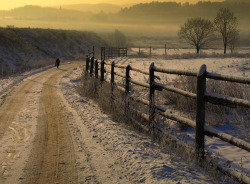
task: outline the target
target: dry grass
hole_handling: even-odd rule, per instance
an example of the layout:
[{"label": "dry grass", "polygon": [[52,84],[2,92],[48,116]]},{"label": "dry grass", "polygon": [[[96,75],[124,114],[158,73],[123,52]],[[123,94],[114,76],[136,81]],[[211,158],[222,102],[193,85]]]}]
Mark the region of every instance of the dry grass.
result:
[{"label": "dry grass", "polygon": [[111,90],[111,84],[106,82],[102,82],[94,77],[90,77],[89,74],[84,73],[82,77],[81,81],[78,86],[77,89],[80,95],[87,96],[95,100],[100,106],[104,111],[110,114],[115,118],[120,121],[124,121],[125,119],[124,111],[125,105],[125,95],[118,91],[117,89]]},{"label": "dry grass", "polygon": [[[210,103],[206,103],[206,124],[213,126],[218,126],[226,124],[230,124],[244,131],[244,135],[239,135],[241,139],[249,140],[250,116],[250,110],[246,108],[242,107],[237,107],[235,108],[222,106],[220,105],[215,105]],[[250,102],[249,86],[242,84],[235,83],[222,81],[208,80],[207,83],[207,87],[206,91],[213,93],[221,94],[242,99],[249,100]],[[196,100],[182,96],[172,92],[165,91],[162,95],[163,103],[167,106],[180,111],[184,114],[183,115],[191,119],[195,119],[196,113]],[[196,78],[184,76],[180,76],[175,79],[170,85],[180,89],[194,93],[196,93]]]},{"label": "dry grass", "polygon": [[246,54],[240,53],[236,53],[238,52],[226,54],[220,53],[216,53],[214,52],[210,54],[209,53],[201,52],[200,54],[187,52],[188,53],[174,54],[166,54],[168,55],[163,54],[162,57],[165,59],[189,59],[206,58],[248,58],[250,55],[249,53],[244,53]]},{"label": "dry grass", "polygon": [[[135,110],[135,109],[148,115],[148,107],[145,106],[133,101],[129,101],[129,110],[126,110],[126,106],[125,104],[126,98],[125,94],[119,91],[115,88],[112,93],[110,82],[100,82],[100,80],[90,76],[84,72],[81,82],[78,87],[79,94],[95,99],[102,109],[120,122],[123,122],[130,126],[134,127],[138,130],[143,130],[136,122],[141,122],[139,123],[147,127],[148,125]],[[172,159],[181,158],[192,168],[193,166],[198,164],[194,156],[194,147],[192,143],[188,142],[187,137],[180,135],[176,129],[166,124],[166,119],[156,115],[155,120],[156,125],[163,131],[161,131],[156,128],[155,127],[153,140],[159,143],[162,150],[170,154]],[[242,113],[246,113],[246,118],[249,118],[248,113],[241,109],[222,108],[211,104],[207,104],[207,116],[208,114],[207,122],[208,124],[217,126],[226,122],[223,119],[228,117],[228,115],[233,116],[240,128],[249,127],[249,123],[247,124],[242,118]],[[157,103],[163,102],[168,106],[172,106],[170,107],[182,111],[182,115],[195,119],[196,101],[170,92],[166,92],[160,97],[161,92],[155,96],[159,96]],[[208,81],[208,86],[207,90],[210,92],[214,92],[242,98],[250,99],[245,86],[235,84],[222,82],[222,84],[212,81]],[[231,179],[219,172],[217,168],[218,159],[211,156],[211,153],[206,152],[206,158],[202,166],[210,175],[220,183],[235,183]],[[196,91],[196,79],[188,77],[180,77],[170,83],[173,85],[181,89],[195,93]],[[140,89],[136,86],[132,86],[134,91],[135,91],[133,95],[141,96],[142,89]],[[148,94],[144,94],[144,97],[148,98]],[[213,119],[219,118],[216,122]],[[230,114],[229,111],[234,110]]]}]

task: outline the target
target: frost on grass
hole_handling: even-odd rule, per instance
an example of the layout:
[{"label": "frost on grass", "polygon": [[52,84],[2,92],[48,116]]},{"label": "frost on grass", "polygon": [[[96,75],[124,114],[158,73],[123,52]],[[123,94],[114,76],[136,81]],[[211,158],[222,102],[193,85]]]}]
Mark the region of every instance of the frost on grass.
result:
[{"label": "frost on grass", "polygon": [[[142,70],[148,71],[151,63],[154,62],[156,66],[173,69],[180,69],[192,71],[197,71],[202,64],[206,64],[209,72],[218,73],[237,77],[242,76],[244,77],[249,76],[249,70],[242,71],[241,65],[245,65],[247,58],[206,58],[186,59],[176,60],[178,59],[169,60],[154,58],[120,58],[114,61],[118,64],[121,64],[125,66],[129,64],[134,68],[138,68]],[[223,107],[216,105],[206,104],[206,123],[209,125],[219,129],[223,126],[230,125],[233,129],[224,130],[224,132],[230,135],[244,140],[249,142],[249,110],[245,108],[239,108]],[[216,156],[219,154],[220,162],[232,163],[231,166],[245,173],[249,173],[249,154],[235,147],[217,139],[206,137],[206,146],[209,152]],[[188,118],[195,119],[196,102],[185,97],[181,97],[171,93],[170,91],[163,95],[156,93],[157,103],[179,110],[180,115]],[[249,87],[246,85],[237,84],[228,82],[221,82],[210,80],[208,80],[207,92],[232,96],[234,98],[241,98],[249,101]],[[171,75],[166,76],[156,73],[160,76],[157,82],[168,84],[167,85],[176,87],[195,93],[196,91],[196,80],[194,79],[182,77],[178,77]],[[177,128],[173,131],[176,136],[180,136],[180,139],[184,139],[184,141],[193,144],[194,140],[194,130],[187,127]],[[148,98],[147,90],[137,89],[137,87],[133,86],[134,91],[132,95],[139,94],[138,96],[143,97],[147,100]],[[148,78],[140,74],[131,72],[132,79],[143,82],[148,82]],[[160,126],[167,128],[166,124],[171,125],[171,121],[159,119]],[[146,108],[131,105],[131,107],[144,111],[144,113],[148,113]],[[124,85],[124,81],[117,77],[115,81],[121,85]],[[110,75],[106,73],[105,78],[110,81]],[[239,154],[239,157],[234,156]],[[111,69],[107,67],[106,70]],[[125,72],[121,70],[120,72]]]}]

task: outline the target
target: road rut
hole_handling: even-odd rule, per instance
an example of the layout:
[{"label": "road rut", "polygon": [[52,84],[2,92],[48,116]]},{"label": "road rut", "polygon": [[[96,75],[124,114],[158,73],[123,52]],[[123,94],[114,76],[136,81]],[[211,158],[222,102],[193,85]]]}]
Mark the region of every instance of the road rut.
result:
[{"label": "road rut", "polygon": [[41,95],[40,106],[40,114],[38,120],[38,131],[34,142],[32,151],[30,155],[28,164],[26,167],[26,172],[22,183],[78,183],[77,176],[77,170],[75,165],[75,161],[74,148],[72,142],[71,135],[66,120],[67,118],[65,110],[60,102],[61,101],[57,93],[58,84],[57,83],[58,79],[67,71],[73,69],[73,66],[67,66],[66,69],[62,69],[58,71],[47,80],[44,85]]},{"label": "road rut", "polygon": [[40,184],[83,183],[130,183],[127,177],[126,169],[124,170],[123,164],[110,152],[105,149],[96,138],[95,134],[84,125],[82,117],[79,116],[77,111],[69,105],[61,91],[60,80],[79,66],[79,62],[60,66],[60,69],[52,68],[28,77],[18,84],[5,94],[0,97],[0,160],[1,164],[0,171],[0,183]]}]

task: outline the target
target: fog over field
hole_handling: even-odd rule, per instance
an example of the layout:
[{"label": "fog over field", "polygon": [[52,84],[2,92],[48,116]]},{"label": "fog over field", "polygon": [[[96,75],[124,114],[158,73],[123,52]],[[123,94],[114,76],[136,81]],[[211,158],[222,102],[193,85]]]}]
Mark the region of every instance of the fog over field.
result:
[{"label": "fog over field", "polygon": [[[70,6],[83,3],[92,4],[110,4],[122,6],[130,6],[135,4],[144,3],[148,3],[153,1],[151,0],[126,0],[122,1],[112,0],[84,0],[84,2],[81,0],[70,0],[72,1],[64,0],[45,0],[41,1],[33,0],[21,0],[23,1],[17,0],[12,0],[11,2],[9,1],[5,1],[1,2],[1,9],[3,10],[7,10],[22,6],[27,5],[31,5],[29,4],[35,5],[48,7],[46,6]],[[192,3],[196,3],[200,1],[208,1],[206,0],[175,0],[175,2],[180,2],[182,3],[187,2]],[[160,2],[167,2],[172,1],[174,0],[157,0]],[[216,2],[223,1],[224,0],[209,0],[212,1],[218,1]]]},{"label": "fog over field", "polygon": [[[158,39],[165,42],[172,42],[173,39],[179,42],[177,34],[181,25],[183,25],[188,18],[199,17],[205,18],[213,21],[219,9],[225,7],[231,9],[238,19],[238,23],[240,34],[240,46],[250,46],[250,26],[248,23],[250,15],[249,11],[250,7],[249,1],[243,0],[237,1],[227,0],[225,1],[190,1],[184,3],[180,1],[170,2],[154,1],[152,2],[142,1],[146,3],[134,4],[138,1],[125,1],[127,5],[115,3],[112,1],[105,1],[105,3],[97,4],[72,4],[53,6],[42,6],[28,5],[8,10],[4,10],[0,11],[0,26],[5,27],[20,27],[43,28],[89,31],[93,31],[101,35],[106,35],[117,30],[129,37],[131,42],[138,39],[145,40],[156,40]],[[154,46],[154,43],[148,43],[150,44]]]}]

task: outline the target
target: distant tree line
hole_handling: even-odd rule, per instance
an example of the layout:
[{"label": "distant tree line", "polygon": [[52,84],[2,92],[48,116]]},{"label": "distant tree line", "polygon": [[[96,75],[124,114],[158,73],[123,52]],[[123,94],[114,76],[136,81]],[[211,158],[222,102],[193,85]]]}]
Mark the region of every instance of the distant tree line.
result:
[{"label": "distant tree line", "polygon": [[118,15],[124,18],[134,17],[135,16],[138,18],[142,18],[148,17],[149,19],[153,19],[156,17],[160,19],[164,19],[168,17],[187,17],[187,16],[191,17],[195,16],[202,17],[206,16],[207,17],[214,17],[219,9],[224,8],[228,8],[232,10],[237,16],[242,17],[250,17],[250,0],[227,0],[223,2],[213,2],[207,1],[203,2],[201,1],[195,4],[191,4],[187,2],[182,4],[175,2],[160,2],[154,1],[150,3],[144,3],[138,4],[128,8],[122,8]]},{"label": "distant tree line", "polygon": [[60,9],[49,7],[44,7],[29,5],[26,6],[17,8],[7,11],[0,11],[0,16],[3,17],[11,17],[15,19],[26,20],[36,20],[55,21],[68,21],[77,20],[84,21],[89,19],[94,15],[91,13],[87,12],[83,12],[74,10]]},{"label": "distant tree line", "polygon": [[33,6],[27,6],[18,8],[8,11],[0,11],[0,17],[13,17],[17,19],[49,20],[72,20],[108,22],[135,22],[135,23],[144,21],[145,22],[155,23],[170,21],[176,21],[176,19],[182,19],[188,17],[207,17],[211,18],[215,16],[218,10],[225,7],[231,9],[239,18],[243,19],[247,19],[247,17],[250,17],[250,0],[227,0],[223,2],[212,2],[208,1],[204,2],[199,2],[195,4],[191,4],[187,2],[182,4],[175,2],[160,2],[154,1],[150,3],[145,3],[137,4],[131,7],[123,8],[117,13],[108,13],[104,11],[98,11],[95,13],[84,11],[71,10],[60,8],[56,8]]}]

